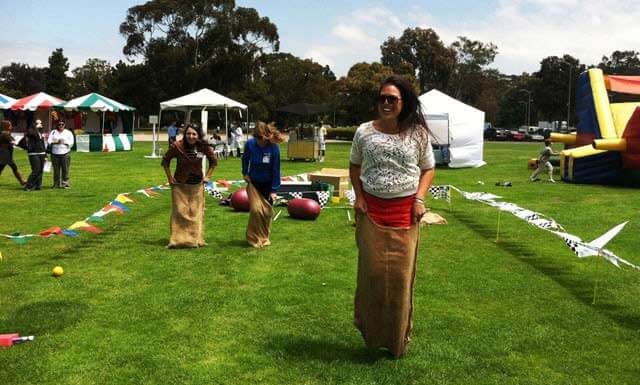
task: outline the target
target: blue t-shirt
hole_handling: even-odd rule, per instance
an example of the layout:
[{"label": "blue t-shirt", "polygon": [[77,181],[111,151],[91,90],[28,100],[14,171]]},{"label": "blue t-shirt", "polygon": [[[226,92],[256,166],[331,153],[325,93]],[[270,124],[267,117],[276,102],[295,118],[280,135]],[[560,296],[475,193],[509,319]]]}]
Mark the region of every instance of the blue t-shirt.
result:
[{"label": "blue t-shirt", "polygon": [[176,137],[177,135],[177,128],[176,126],[172,124],[172,125],[168,127],[168,136],[171,137]]},{"label": "blue t-shirt", "polygon": [[271,182],[272,186],[271,188],[274,193],[280,188],[280,155],[279,146],[275,144],[268,144],[263,147],[259,146],[255,138],[251,138],[246,142],[242,158],[242,174],[250,177],[252,181],[260,183]]}]

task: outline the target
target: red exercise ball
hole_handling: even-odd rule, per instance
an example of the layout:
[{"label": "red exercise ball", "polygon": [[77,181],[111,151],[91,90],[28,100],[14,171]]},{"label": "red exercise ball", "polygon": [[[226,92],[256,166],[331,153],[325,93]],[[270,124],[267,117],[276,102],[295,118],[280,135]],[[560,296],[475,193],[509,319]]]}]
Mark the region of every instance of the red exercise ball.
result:
[{"label": "red exercise ball", "polygon": [[294,218],[300,219],[315,220],[319,216],[321,209],[320,205],[315,200],[306,198],[297,198],[289,201],[287,209],[290,216]]},{"label": "red exercise ball", "polygon": [[249,206],[249,201],[248,194],[245,187],[234,192],[231,197],[231,206],[237,211],[249,211],[250,207]]}]

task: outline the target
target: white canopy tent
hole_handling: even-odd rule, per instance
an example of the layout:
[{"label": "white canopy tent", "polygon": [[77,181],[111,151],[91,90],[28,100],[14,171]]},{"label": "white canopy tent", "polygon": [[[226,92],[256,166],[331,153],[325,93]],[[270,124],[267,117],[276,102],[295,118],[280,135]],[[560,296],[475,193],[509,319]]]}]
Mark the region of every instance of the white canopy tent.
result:
[{"label": "white canopy tent", "polygon": [[[246,110],[248,106],[206,88],[200,90],[190,94],[160,103],[160,117],[163,110],[174,110],[185,111],[189,117],[192,110],[200,109],[204,112],[208,109],[225,109],[225,133],[228,134],[228,109],[235,108],[242,110]],[[206,133],[207,124],[206,121],[208,114],[203,112],[201,119],[203,129]]]},{"label": "white canopy tent", "polygon": [[[424,94],[419,97],[431,134],[431,138],[434,144],[443,145],[448,145],[449,155],[449,167],[453,168],[474,167],[480,167],[487,163],[483,161],[483,135],[485,114],[484,112],[459,101],[435,89]],[[429,118],[433,115],[447,115],[449,120],[448,125],[438,124],[429,124]]]}]

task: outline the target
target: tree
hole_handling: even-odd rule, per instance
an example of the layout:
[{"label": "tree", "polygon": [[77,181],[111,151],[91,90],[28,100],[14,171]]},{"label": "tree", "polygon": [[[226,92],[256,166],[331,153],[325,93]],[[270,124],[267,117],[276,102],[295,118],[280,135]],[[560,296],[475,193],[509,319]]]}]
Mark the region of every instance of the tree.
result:
[{"label": "tree", "polygon": [[[358,124],[375,118],[377,113],[376,108],[376,98],[382,81],[394,73],[393,69],[380,63],[375,62],[373,63],[357,63],[350,68],[346,76],[341,78],[336,85],[338,104],[341,108],[336,112],[341,124],[352,125]],[[415,81],[411,76],[408,80]]]},{"label": "tree", "polygon": [[276,26],[266,17],[261,17],[254,8],[236,7],[234,0],[195,0],[186,2],[174,0],[152,0],[140,5],[129,8],[125,20],[120,26],[120,32],[127,39],[123,52],[129,59],[142,58],[147,68],[149,88],[157,90],[156,94],[147,96],[151,99],[175,97],[202,87],[210,88],[224,94],[237,94],[248,88],[253,80],[259,76],[259,57],[270,50],[277,51],[279,47],[279,39]]},{"label": "tree", "polygon": [[443,90],[447,89],[452,70],[456,61],[455,53],[452,49],[445,46],[435,31],[431,29],[413,28],[407,28],[400,38],[389,37],[381,46],[382,58],[382,64],[392,68],[397,74],[411,74],[418,79],[421,94],[433,88]]},{"label": "tree", "polygon": [[451,46],[456,58],[449,84],[449,92],[453,97],[466,103],[473,104],[477,101],[479,96],[482,92],[482,86],[488,73],[485,73],[485,68],[493,62],[497,54],[497,46],[491,43],[484,43],[472,40],[460,35],[457,40]]},{"label": "tree", "polygon": [[603,56],[601,61],[598,65],[606,74],[617,75],[640,75],[640,61],[639,52],[633,51],[619,51],[617,50],[612,53],[610,57]]},{"label": "tree", "polygon": [[26,64],[18,63],[11,63],[10,65],[2,67],[0,70],[0,82],[6,94],[16,97],[21,97],[42,91],[45,87],[45,69],[42,68],[32,67]]},{"label": "tree", "polygon": [[66,73],[69,69],[69,64],[67,58],[64,56],[62,47],[54,50],[48,60],[50,66],[46,69],[45,76],[46,81],[45,86],[45,91],[54,96],[65,99],[69,96],[69,84]]},{"label": "tree", "polygon": [[540,64],[540,70],[533,75],[538,80],[534,87],[530,89],[533,93],[533,98],[540,114],[543,119],[550,121],[567,119],[567,108],[570,108],[571,121],[576,121],[573,117],[575,114],[575,106],[576,84],[579,74],[585,70],[585,66],[580,64],[579,60],[569,55],[565,55],[561,58],[555,56],[551,56],[543,59]]},{"label": "tree", "polygon": [[73,77],[71,84],[73,95],[78,96],[92,92],[103,93],[107,93],[107,84],[112,71],[111,65],[107,61],[96,58],[89,58],[82,67],[77,67],[72,71]]}]

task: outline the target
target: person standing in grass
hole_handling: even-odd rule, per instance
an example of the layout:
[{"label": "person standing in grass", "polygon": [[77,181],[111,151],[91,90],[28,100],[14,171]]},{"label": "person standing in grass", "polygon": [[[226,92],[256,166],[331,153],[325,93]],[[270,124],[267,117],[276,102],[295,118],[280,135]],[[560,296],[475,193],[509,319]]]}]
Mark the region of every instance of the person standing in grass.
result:
[{"label": "person standing in grass", "polygon": [[1,124],[0,135],[0,176],[7,165],[11,168],[14,176],[23,187],[26,183],[19,172],[18,168],[13,158],[13,153],[15,141],[11,134],[12,128],[12,123],[7,120],[3,120]]},{"label": "person standing in grass", "polygon": [[[217,160],[213,151],[204,138],[204,133],[195,125],[186,125],[182,139],[175,142],[164,155],[161,164],[165,172],[168,181],[172,188],[172,209],[170,225],[171,236],[167,248],[188,248],[201,247],[207,245],[203,237],[204,229],[204,188],[203,184],[209,181],[214,170],[217,165]],[[206,175],[203,175],[202,166],[205,156],[209,162]],[[171,175],[170,164],[173,158],[177,159],[175,173]]]},{"label": "person standing in grass", "polygon": [[177,122],[174,120],[168,128],[167,130],[168,136],[168,144],[170,148],[176,141],[178,132]]},{"label": "person standing in grass", "polygon": [[56,130],[51,131],[48,137],[48,143],[51,150],[52,157],[53,179],[54,177],[53,186],[55,188],[69,188],[70,152],[74,142],[74,137],[70,130],[66,129],[64,119],[60,119],[57,124]]},{"label": "person standing in grass", "polygon": [[272,216],[272,205],[277,197],[276,193],[280,186],[280,155],[279,144],[285,140],[278,130],[272,125],[261,122],[257,122],[253,137],[246,142],[242,157],[242,172],[244,180],[246,181],[250,207],[250,214],[246,234],[247,241],[252,247],[259,248],[270,245],[269,239]]},{"label": "person standing in grass", "polygon": [[41,120],[37,119],[35,124],[20,141],[17,145],[27,151],[31,168],[31,172],[24,188],[25,191],[39,190],[41,189],[44,166],[46,159],[46,143],[40,131],[43,127]]},{"label": "person standing in grass", "polygon": [[532,174],[530,177],[530,181],[534,182],[539,181],[538,175],[546,169],[549,177],[548,181],[555,184],[555,180],[553,178],[553,166],[550,162],[551,156],[556,156],[560,154],[553,151],[551,147],[551,141],[547,138],[544,143],[545,143],[545,147],[541,150],[536,170]]},{"label": "person standing in grass", "polygon": [[378,119],[361,124],[354,135],[350,158],[350,176],[356,196],[354,207],[356,211],[356,241],[359,253],[358,260],[357,286],[355,296],[354,322],[369,348],[386,348],[397,358],[404,353],[412,331],[413,290],[419,239],[419,223],[426,210],[424,197],[434,177],[435,160],[420,104],[413,86],[403,78],[395,75],[383,81],[379,89],[377,101]]}]

